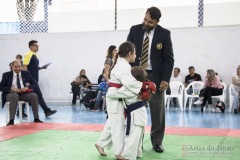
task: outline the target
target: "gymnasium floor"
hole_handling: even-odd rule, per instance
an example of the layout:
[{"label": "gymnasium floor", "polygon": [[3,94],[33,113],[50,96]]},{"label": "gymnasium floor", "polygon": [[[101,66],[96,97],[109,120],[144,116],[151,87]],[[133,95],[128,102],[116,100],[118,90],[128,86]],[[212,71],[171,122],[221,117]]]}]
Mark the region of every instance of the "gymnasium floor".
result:
[{"label": "gymnasium floor", "polygon": [[[15,125],[6,127],[5,113],[5,109],[0,109],[0,160],[33,160],[31,159],[41,160],[45,159],[50,160],[54,159],[63,160],[109,160],[114,159],[112,150],[107,151],[108,157],[101,157],[93,145],[98,138],[106,120],[106,116],[104,112],[91,112],[86,110],[84,106],[79,106],[73,107],[69,105],[62,105],[50,104],[51,108],[59,110],[56,114],[46,119],[41,108],[39,109],[40,119],[46,123],[41,124],[27,123],[25,118],[23,123],[19,123],[17,116],[15,120]],[[159,154],[152,151],[149,134],[150,130],[150,117],[146,130],[146,134],[144,140],[143,160],[153,160],[157,159],[170,160],[184,159],[189,160],[201,159],[232,160],[240,160],[240,114],[236,115],[232,113],[210,113],[207,111],[203,113],[199,112],[199,107],[193,107],[191,111],[187,110],[182,112],[177,107],[171,107],[166,112],[166,135],[163,143],[165,150],[163,154]]]}]

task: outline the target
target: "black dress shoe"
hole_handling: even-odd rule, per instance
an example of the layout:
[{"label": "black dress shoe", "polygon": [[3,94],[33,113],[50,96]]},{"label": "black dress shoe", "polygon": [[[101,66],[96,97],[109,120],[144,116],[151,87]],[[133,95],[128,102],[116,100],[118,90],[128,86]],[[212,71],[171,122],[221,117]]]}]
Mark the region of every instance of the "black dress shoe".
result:
[{"label": "black dress shoe", "polygon": [[6,126],[13,125],[14,125],[14,120],[10,120],[7,124]]},{"label": "black dress shoe", "polygon": [[38,118],[34,118],[34,122],[37,123],[43,123],[43,121],[42,121]]},{"label": "black dress shoe", "polygon": [[47,117],[52,115],[56,113],[58,111],[56,110],[50,110],[46,112],[45,113],[46,118]]},{"label": "black dress shoe", "polygon": [[236,109],[234,109],[234,113],[237,114],[238,114],[238,110]]},{"label": "black dress shoe", "polygon": [[162,145],[155,145],[154,147],[153,145],[153,150],[156,152],[161,153],[165,150],[164,149]]}]

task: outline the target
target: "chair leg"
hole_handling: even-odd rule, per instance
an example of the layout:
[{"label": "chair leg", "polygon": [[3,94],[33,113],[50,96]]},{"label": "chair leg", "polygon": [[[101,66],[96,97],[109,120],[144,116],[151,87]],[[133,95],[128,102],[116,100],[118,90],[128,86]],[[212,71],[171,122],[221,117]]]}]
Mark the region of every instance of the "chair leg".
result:
[{"label": "chair leg", "polygon": [[178,96],[178,100],[181,111],[183,111],[183,100],[179,97]]},{"label": "chair leg", "polygon": [[18,103],[19,109],[19,121],[22,122],[22,113],[23,115],[22,110],[22,103]]},{"label": "chair leg", "polygon": [[188,98],[185,98],[184,101],[184,111],[186,108],[186,106]]},{"label": "chair leg", "polygon": [[191,110],[193,98],[190,98],[189,101],[189,110]]},{"label": "chair leg", "polygon": [[165,94],[164,101],[164,107],[168,106],[167,105],[167,99]]},{"label": "chair leg", "polygon": [[28,118],[28,122],[30,122],[30,108],[29,103],[26,103],[27,112]]},{"label": "chair leg", "polygon": [[168,98],[167,101],[167,109],[169,109],[171,98]]}]

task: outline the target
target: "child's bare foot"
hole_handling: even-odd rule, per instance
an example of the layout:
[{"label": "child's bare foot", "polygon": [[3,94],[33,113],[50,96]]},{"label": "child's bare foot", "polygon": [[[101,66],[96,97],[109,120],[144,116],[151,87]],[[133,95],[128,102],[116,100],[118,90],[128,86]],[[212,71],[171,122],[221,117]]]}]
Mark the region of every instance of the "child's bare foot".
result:
[{"label": "child's bare foot", "polygon": [[115,155],[116,159],[119,160],[128,160],[126,159],[120,155]]},{"label": "child's bare foot", "polygon": [[104,149],[97,144],[95,144],[95,146],[102,157],[103,156],[107,156],[107,155],[104,151]]}]

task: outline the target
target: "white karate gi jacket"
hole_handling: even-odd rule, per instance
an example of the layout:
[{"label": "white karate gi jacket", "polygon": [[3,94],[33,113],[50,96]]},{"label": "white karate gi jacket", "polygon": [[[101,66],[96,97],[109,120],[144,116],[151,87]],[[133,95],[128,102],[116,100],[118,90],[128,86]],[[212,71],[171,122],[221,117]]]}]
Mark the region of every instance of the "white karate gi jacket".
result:
[{"label": "white karate gi jacket", "polygon": [[[140,91],[142,87],[142,82],[137,81],[132,75],[131,72],[131,67],[129,63],[123,58],[119,57],[115,66],[111,72],[110,78],[110,82],[123,85],[128,90],[133,93],[132,97],[136,96]],[[120,101],[117,100],[121,97],[112,97],[108,95],[112,93],[110,92],[116,92],[116,88],[114,87],[109,87],[106,96],[107,109],[108,113],[118,113],[118,107],[119,107],[118,103],[123,103]],[[129,95],[130,96],[131,96],[128,91],[126,94],[126,97],[128,93]],[[120,94],[124,94],[123,92]]]}]

